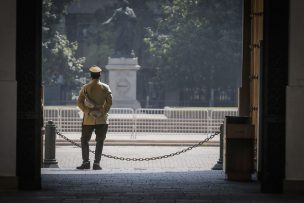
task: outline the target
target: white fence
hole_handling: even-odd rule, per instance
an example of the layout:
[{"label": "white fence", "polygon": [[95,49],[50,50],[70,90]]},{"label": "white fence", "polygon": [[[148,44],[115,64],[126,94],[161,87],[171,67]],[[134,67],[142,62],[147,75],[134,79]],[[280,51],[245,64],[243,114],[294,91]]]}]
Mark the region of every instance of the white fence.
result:
[{"label": "white fence", "polygon": [[[190,134],[211,133],[219,130],[220,123],[223,123],[225,116],[238,116],[238,108],[175,108],[153,109],[138,109],[134,110],[130,108],[112,108],[109,113],[109,133],[117,133],[134,136],[148,134],[165,134],[169,133],[173,134],[184,133]],[[81,132],[81,124],[82,120],[79,115],[79,109],[75,107],[66,107],[46,106],[44,109],[44,119],[45,123],[49,120],[54,121],[57,127],[60,132]]]}]

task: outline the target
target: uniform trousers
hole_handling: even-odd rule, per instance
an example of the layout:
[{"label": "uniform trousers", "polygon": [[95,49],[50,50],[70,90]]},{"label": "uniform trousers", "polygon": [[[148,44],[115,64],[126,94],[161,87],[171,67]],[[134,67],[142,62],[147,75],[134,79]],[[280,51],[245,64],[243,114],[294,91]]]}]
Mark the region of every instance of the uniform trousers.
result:
[{"label": "uniform trousers", "polygon": [[89,160],[89,142],[91,138],[93,131],[95,130],[96,137],[95,158],[94,163],[99,163],[101,159],[101,156],[103,148],[104,142],[108,128],[108,124],[99,124],[95,125],[82,125],[81,145],[82,149],[82,156],[83,162],[88,162]]}]

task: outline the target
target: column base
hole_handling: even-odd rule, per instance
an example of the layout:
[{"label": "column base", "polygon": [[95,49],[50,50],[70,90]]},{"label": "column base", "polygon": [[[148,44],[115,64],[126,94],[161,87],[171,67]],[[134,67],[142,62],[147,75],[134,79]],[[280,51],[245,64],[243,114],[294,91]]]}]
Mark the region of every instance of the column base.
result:
[{"label": "column base", "polygon": [[250,181],[252,180],[251,173],[246,173],[232,172],[228,172],[230,173],[226,173],[226,176],[227,180],[234,181]]},{"label": "column base", "polygon": [[18,188],[18,177],[14,176],[0,176],[0,190],[17,190]]},{"label": "column base", "polygon": [[217,162],[212,168],[212,170],[223,170],[223,162],[221,161],[217,161]]},{"label": "column base", "polygon": [[303,194],[304,190],[304,180],[285,180],[284,183],[284,192],[287,193],[299,193]]}]

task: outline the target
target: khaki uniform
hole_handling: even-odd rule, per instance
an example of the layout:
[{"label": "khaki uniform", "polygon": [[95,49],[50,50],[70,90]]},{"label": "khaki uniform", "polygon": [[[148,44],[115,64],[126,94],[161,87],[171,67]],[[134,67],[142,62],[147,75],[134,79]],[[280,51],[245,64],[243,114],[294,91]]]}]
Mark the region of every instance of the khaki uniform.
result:
[{"label": "khaki uniform", "polygon": [[[95,131],[96,136],[96,140],[95,157],[94,163],[100,163],[101,157],[104,142],[108,128],[108,113],[112,104],[112,95],[109,86],[103,83],[96,79],[92,79],[91,82],[83,86],[81,90],[77,102],[78,107],[84,112],[84,116],[83,120],[82,129],[81,141],[82,153],[83,162],[89,162],[89,142],[91,138],[93,132]],[[92,101],[97,105],[93,110],[87,107],[84,102],[86,97],[85,94]],[[101,111],[101,116],[97,118],[90,115],[90,111]]]},{"label": "khaki uniform", "polygon": [[[111,91],[108,85],[105,84],[94,78],[91,82],[83,86],[80,92],[77,103],[78,107],[84,112],[83,125],[109,124],[108,123],[108,111],[109,111],[112,104],[112,96]],[[99,106],[94,110],[98,110],[102,112],[102,116],[98,118],[94,118],[94,117],[89,115],[89,112],[93,110],[87,107],[84,105],[85,95],[85,90],[90,100],[91,100]]]}]

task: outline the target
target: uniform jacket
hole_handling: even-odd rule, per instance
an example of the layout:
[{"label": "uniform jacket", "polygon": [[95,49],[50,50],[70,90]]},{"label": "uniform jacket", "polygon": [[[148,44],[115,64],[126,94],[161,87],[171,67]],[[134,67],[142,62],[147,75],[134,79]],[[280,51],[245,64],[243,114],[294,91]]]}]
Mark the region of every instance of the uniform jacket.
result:
[{"label": "uniform jacket", "polygon": [[[77,102],[78,107],[84,112],[83,125],[107,124],[108,122],[108,113],[112,104],[112,96],[111,91],[108,85],[103,83],[96,79],[92,79],[89,83],[85,85],[81,88],[79,96]],[[89,99],[93,101],[97,106],[95,109],[91,109],[84,105],[85,95],[85,91],[89,98]],[[101,112],[102,116],[98,118],[94,118],[94,117],[89,115],[90,111],[93,111],[91,110],[96,110]]]}]

